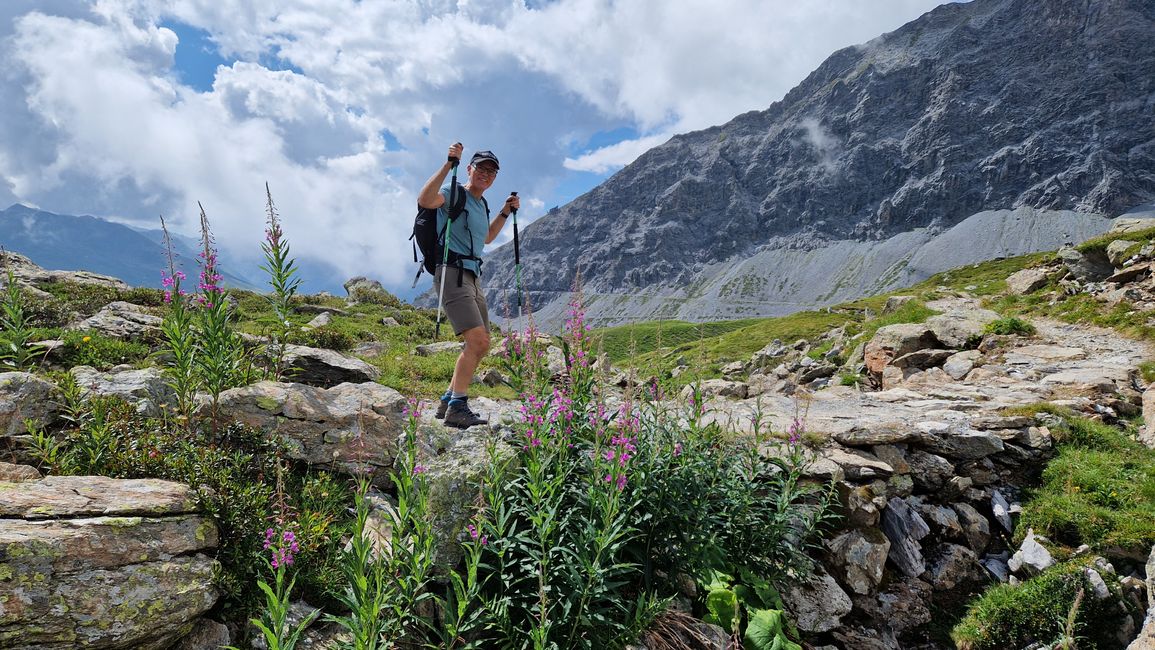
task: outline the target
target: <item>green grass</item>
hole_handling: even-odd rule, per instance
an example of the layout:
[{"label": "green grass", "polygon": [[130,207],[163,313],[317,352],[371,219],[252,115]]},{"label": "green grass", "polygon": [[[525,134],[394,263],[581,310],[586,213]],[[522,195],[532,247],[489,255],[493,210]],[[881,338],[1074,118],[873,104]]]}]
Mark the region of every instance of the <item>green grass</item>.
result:
[{"label": "green grass", "polygon": [[1119,628],[1123,614],[1112,606],[1114,599],[1097,600],[1083,574],[1086,559],[1058,565],[1017,586],[1003,584],[990,589],[973,603],[964,619],[955,627],[952,636],[960,650],[1003,650],[1007,648],[1023,648],[1035,642],[1052,643],[1061,637],[1078,591],[1083,590],[1086,595],[1076,613],[1073,630],[1081,650],[1112,649],[1119,647],[1114,635]]},{"label": "green grass", "polygon": [[1058,445],[1058,454],[1043,471],[1041,485],[1033,491],[1024,506],[1024,514],[1019,526],[1019,537],[1028,527],[1058,543],[1073,548],[1085,543],[1100,551],[1118,548],[1145,554],[1155,543],[1155,453],[1116,428],[1083,418],[1067,417],[1064,425],[1053,431]]}]

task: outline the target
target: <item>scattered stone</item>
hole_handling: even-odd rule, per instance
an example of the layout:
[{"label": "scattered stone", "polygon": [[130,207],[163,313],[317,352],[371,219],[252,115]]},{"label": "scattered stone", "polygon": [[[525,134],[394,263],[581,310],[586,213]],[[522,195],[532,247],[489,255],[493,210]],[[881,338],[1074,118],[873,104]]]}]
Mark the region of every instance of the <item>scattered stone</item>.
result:
[{"label": "scattered stone", "polygon": [[992,311],[983,309],[973,309],[965,311],[945,313],[928,318],[925,325],[930,328],[937,340],[941,342],[944,347],[959,349],[972,345],[983,337],[985,328],[990,323],[1000,318],[998,314]]},{"label": "scattered stone", "polygon": [[27,465],[16,464],[5,462],[0,462],[0,482],[6,482],[17,483],[38,480],[42,477],[41,473],[34,467]]},{"label": "scattered stone", "polygon": [[1027,534],[1019,549],[1015,552],[1008,563],[1009,569],[1014,573],[1024,572],[1028,575],[1035,575],[1054,565],[1055,561],[1050,553],[1041,543],[1031,530]]},{"label": "scattered stone", "polygon": [[314,329],[330,325],[332,321],[332,317],[328,310],[319,314],[303,327],[303,329]]},{"label": "scattered stone", "polygon": [[882,311],[883,314],[891,314],[899,310],[906,305],[912,303],[917,299],[914,296],[900,295],[888,297]]},{"label": "scattered stone", "polygon": [[936,591],[950,591],[962,587],[974,585],[984,582],[986,572],[973,552],[968,548],[954,544],[947,543],[939,546],[936,551],[930,566],[931,582]]},{"label": "scattered stone", "polygon": [[228,390],[220,395],[218,407],[221,417],[227,421],[237,421],[262,432],[269,437],[281,437],[287,444],[289,457],[320,467],[343,470],[367,467],[385,482],[396,457],[397,441],[405,422],[402,412],[407,400],[395,390],[375,383],[344,383],[328,389],[299,384],[263,381],[249,386]]},{"label": "scattered stone", "polygon": [[1098,250],[1083,252],[1071,246],[1064,246],[1058,251],[1057,256],[1074,278],[1082,282],[1099,282],[1110,276],[1114,270],[1104,251]]}]

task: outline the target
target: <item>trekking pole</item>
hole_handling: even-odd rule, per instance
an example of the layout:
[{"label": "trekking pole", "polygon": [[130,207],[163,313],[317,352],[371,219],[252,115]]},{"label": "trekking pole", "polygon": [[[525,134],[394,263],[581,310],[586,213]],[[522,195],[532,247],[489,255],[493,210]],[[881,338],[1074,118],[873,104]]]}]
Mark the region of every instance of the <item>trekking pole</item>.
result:
[{"label": "trekking pole", "polygon": [[457,173],[459,158],[449,155],[448,160],[452,166],[449,203],[446,209],[447,221],[444,235],[445,239],[443,258],[441,268],[442,276],[440,284],[437,318],[435,328],[435,340],[440,337],[441,314],[443,305],[445,279],[447,274],[449,251],[449,242],[453,220],[452,215],[452,209],[456,201]]},{"label": "trekking pole", "polygon": [[[515,254],[515,269],[517,296],[518,316],[519,320],[522,315],[522,293],[521,272],[520,259],[519,234],[516,216],[518,209],[511,206],[511,211],[513,219],[513,238]],[[517,192],[511,192],[511,197],[517,197]]]}]

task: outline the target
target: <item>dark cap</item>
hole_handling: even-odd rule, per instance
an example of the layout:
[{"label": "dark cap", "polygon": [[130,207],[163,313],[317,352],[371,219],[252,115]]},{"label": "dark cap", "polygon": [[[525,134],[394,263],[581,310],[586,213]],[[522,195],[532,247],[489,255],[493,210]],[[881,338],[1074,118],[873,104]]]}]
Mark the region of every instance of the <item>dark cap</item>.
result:
[{"label": "dark cap", "polygon": [[489,150],[477,151],[471,158],[470,165],[476,165],[480,162],[489,161],[493,163],[496,168],[500,169],[498,158]]}]

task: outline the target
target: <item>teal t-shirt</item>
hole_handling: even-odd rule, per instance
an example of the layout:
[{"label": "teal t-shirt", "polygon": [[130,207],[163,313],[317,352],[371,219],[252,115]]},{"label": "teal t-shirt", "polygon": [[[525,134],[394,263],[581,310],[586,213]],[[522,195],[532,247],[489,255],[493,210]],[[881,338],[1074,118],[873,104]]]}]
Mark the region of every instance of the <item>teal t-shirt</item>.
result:
[{"label": "teal t-shirt", "polygon": [[[465,211],[453,222],[449,232],[449,248],[460,255],[471,255],[481,258],[489,225],[489,216],[482,200],[475,197],[459,185],[456,191],[466,196]],[[437,224],[438,232],[442,231],[448,218],[449,199],[450,187],[445,185],[440,191],[446,202],[438,209]],[[463,267],[480,276],[480,265],[476,260],[462,260]],[[444,250],[438,252],[438,264],[440,266]]]}]

